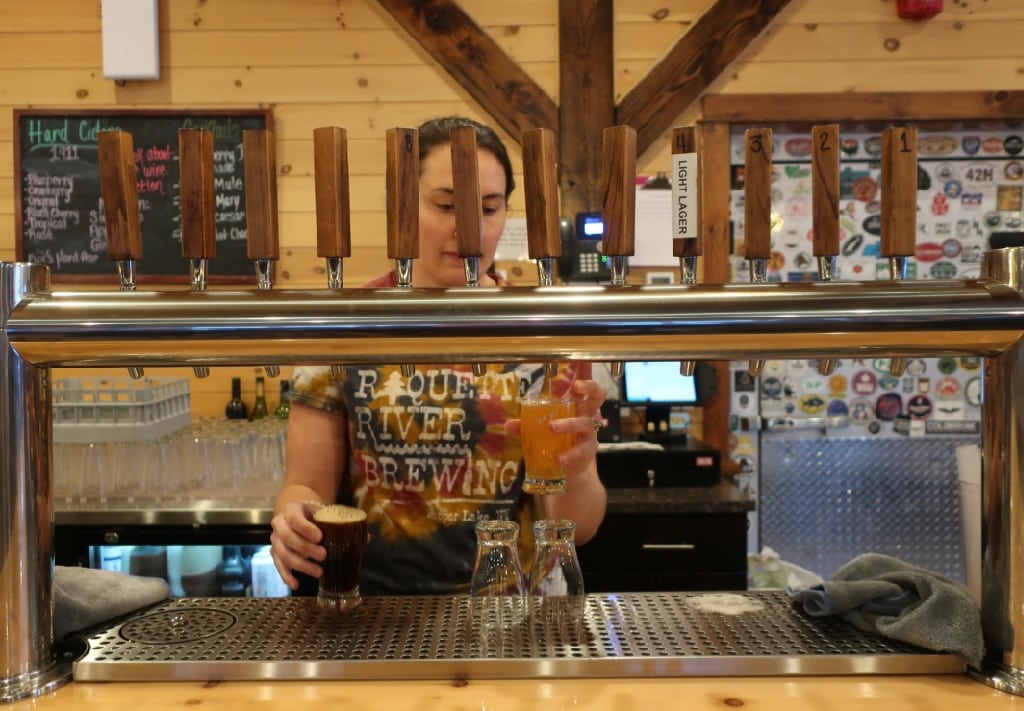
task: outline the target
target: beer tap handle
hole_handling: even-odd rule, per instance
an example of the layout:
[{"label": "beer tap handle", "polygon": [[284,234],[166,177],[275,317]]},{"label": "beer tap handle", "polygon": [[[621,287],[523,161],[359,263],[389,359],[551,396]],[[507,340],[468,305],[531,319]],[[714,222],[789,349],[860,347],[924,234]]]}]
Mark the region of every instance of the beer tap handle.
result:
[{"label": "beer tap handle", "polygon": [[[273,262],[279,260],[278,220],[276,178],[276,167],[273,132],[263,129],[243,130],[243,150],[247,228],[247,257],[255,263],[258,281],[257,288],[261,290],[273,289]],[[280,371],[277,365],[266,365],[265,370],[268,377],[277,377]]]},{"label": "beer tap handle", "polygon": [[539,286],[552,286],[554,279],[554,260],[561,255],[560,221],[557,170],[557,151],[554,132],[549,129],[537,128],[525,131],[522,136],[523,168],[527,229],[528,253],[531,259],[536,260]]},{"label": "beer tap handle", "polygon": [[[837,123],[812,127],[812,249],[818,263],[819,280],[831,281],[835,278],[836,258],[839,253],[839,128]],[[818,372],[822,375],[830,375],[837,367],[837,359],[827,358],[818,361]]]},{"label": "beer tap handle", "polygon": [[[681,284],[696,285],[698,274],[698,258],[702,253],[702,238],[700,220],[700,170],[695,127],[689,126],[672,129],[672,170],[671,187],[672,191],[673,255],[679,259]],[[697,361],[685,360],[680,362],[680,373],[686,376],[694,375]]]},{"label": "beer tap handle", "polygon": [[351,256],[350,199],[349,192],[349,171],[347,155],[347,133],[343,127],[319,127],[313,131],[315,194],[317,221],[317,256],[325,259],[328,277],[327,288],[336,289],[343,287],[343,273],[342,260]]},{"label": "beer tap handle", "polygon": [[395,261],[398,287],[411,287],[413,262],[418,257],[419,213],[419,181],[418,130],[409,128],[389,128],[386,133],[386,199],[387,221],[387,256]]},{"label": "beer tap handle", "polygon": [[[133,141],[131,134],[119,130],[103,131],[98,134],[98,158],[107,234],[109,258],[116,263],[121,291],[132,291],[136,290],[135,273],[136,262],[142,258],[141,226],[138,201]],[[132,378],[138,379],[144,377],[144,369],[130,366],[129,373]]]},{"label": "beer tap handle", "polygon": [[[917,128],[913,126],[897,126],[887,128],[882,134],[881,203],[882,229],[881,234],[881,256],[888,258],[890,280],[906,280],[909,259],[915,252],[916,239],[917,185]],[[890,359],[890,375],[902,376],[909,360],[903,356]]]},{"label": "beer tap handle", "polygon": [[[554,284],[554,262],[561,254],[559,199],[557,173],[557,151],[554,132],[549,129],[536,128],[525,131],[522,136],[523,167],[527,228],[528,254],[537,263],[538,283],[541,287]],[[549,382],[557,376],[557,363],[550,361],[545,363],[545,375]]]},{"label": "beer tap handle", "polygon": [[[602,240],[602,253],[609,258],[612,286],[625,286],[628,272],[628,257],[634,255],[635,247],[636,160],[636,130],[629,126],[621,125],[604,128],[602,136],[602,179],[601,186],[604,232]],[[614,361],[609,364],[610,372],[613,377],[621,377],[624,364],[620,361]]]},{"label": "beer tap handle", "polygon": [[[751,283],[767,283],[767,266],[771,251],[771,190],[772,168],[772,130],[767,128],[745,130],[745,169],[744,242],[745,256],[749,262]],[[759,376],[764,366],[764,360],[753,360],[748,362],[748,371],[755,377]]]},{"label": "beer tap handle", "polygon": [[[482,252],[482,203],[480,189],[476,129],[471,126],[458,126],[450,131],[450,144],[454,193],[453,197],[456,237],[459,256],[463,259],[467,286],[478,287],[480,260]],[[484,363],[473,363],[474,376],[480,377],[487,371]]]},{"label": "beer tap handle", "polygon": [[[198,128],[180,128],[178,132],[179,154],[179,183],[182,256],[189,261],[191,290],[204,292],[207,288],[207,271],[209,262],[216,254],[215,204],[213,149],[213,135],[210,130]],[[208,366],[194,366],[193,371],[198,378],[208,377],[210,373]]]},{"label": "beer tap handle", "polygon": [[603,129],[602,162],[602,183],[601,187],[604,229],[601,252],[610,259],[612,285],[621,286],[626,284],[628,257],[634,255],[635,247],[636,160],[636,130],[629,126],[621,125]]},{"label": "beer tap handle", "polygon": [[482,253],[482,205],[480,192],[476,129],[471,126],[460,126],[451,129],[450,138],[454,195],[453,200],[456,228],[456,238],[459,255],[464,261],[467,286],[479,286],[479,260]]}]

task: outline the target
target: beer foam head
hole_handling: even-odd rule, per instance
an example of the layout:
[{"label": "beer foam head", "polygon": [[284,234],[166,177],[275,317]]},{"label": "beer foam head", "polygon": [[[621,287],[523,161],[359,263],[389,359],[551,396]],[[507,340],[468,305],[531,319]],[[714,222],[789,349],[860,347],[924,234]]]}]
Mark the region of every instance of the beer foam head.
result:
[{"label": "beer foam head", "polygon": [[354,523],[366,520],[366,512],[358,508],[341,505],[331,505],[318,509],[314,514],[314,520],[327,523]]}]

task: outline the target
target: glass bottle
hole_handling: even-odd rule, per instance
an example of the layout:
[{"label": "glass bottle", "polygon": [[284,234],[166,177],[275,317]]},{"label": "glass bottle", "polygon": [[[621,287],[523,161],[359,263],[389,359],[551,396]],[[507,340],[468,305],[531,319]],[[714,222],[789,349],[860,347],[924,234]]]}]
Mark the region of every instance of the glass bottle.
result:
[{"label": "glass bottle", "polygon": [[517,549],[519,532],[519,524],[511,521],[481,520],[476,523],[477,550],[470,587],[472,616],[482,630],[508,629],[522,623],[526,616],[526,600],[524,579]]},{"label": "glass bottle", "polygon": [[534,551],[529,582],[530,605],[532,614],[549,629],[558,629],[562,634],[579,632],[584,615],[585,599],[583,578],[574,543],[575,523],[570,520],[538,520],[533,523]]},{"label": "glass bottle", "polygon": [[263,375],[256,378],[256,385],[254,405],[250,419],[255,420],[262,419],[268,416],[268,409],[265,397],[265,388]]},{"label": "glass bottle", "polygon": [[229,419],[247,419],[248,415],[248,409],[241,397],[241,378],[232,378],[232,393],[231,398],[227,404],[225,410],[225,416]]},{"label": "glass bottle", "polygon": [[287,380],[281,380],[280,385],[280,397],[279,402],[274,414],[278,419],[288,419],[290,412],[290,400],[288,399],[290,387],[290,382]]}]

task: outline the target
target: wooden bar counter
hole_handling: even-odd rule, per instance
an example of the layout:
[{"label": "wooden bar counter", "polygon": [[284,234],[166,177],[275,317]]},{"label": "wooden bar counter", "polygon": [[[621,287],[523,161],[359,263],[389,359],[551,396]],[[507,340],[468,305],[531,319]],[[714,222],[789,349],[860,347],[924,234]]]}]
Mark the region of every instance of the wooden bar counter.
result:
[{"label": "wooden bar counter", "polygon": [[524,711],[681,709],[696,711],[744,708],[758,711],[849,710],[855,709],[928,711],[1003,710],[1024,708],[1024,699],[993,689],[962,675],[938,675],[930,676],[846,676],[740,677],[660,679],[574,679],[452,682],[408,682],[284,681],[250,682],[70,683],[53,693],[10,705],[11,710],[78,711],[85,709],[148,711],[193,708],[219,709],[286,708],[317,709],[366,709],[385,708],[391,711],[431,711],[443,709],[490,711],[507,710]]}]

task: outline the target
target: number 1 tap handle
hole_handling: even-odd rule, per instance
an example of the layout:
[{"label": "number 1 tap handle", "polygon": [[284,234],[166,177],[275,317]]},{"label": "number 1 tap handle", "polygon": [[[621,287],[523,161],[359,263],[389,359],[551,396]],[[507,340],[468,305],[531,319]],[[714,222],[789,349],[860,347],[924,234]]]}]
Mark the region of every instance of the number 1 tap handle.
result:
[{"label": "number 1 tap handle", "polygon": [[552,263],[561,253],[560,223],[555,135],[550,129],[536,128],[525,131],[522,136],[524,182],[527,228],[528,254],[531,259],[537,260],[540,285],[545,286],[553,283]]},{"label": "number 1 tap handle", "polygon": [[347,134],[344,128],[332,126],[313,129],[315,196],[317,223],[317,255],[327,261],[328,288],[342,288],[342,259],[351,256],[350,200],[349,187],[349,171],[347,155]]},{"label": "number 1 tap handle", "polygon": [[882,231],[881,236],[881,256],[889,258],[914,256],[916,243],[917,180],[917,126],[896,126],[887,128],[882,134],[881,203]]}]

